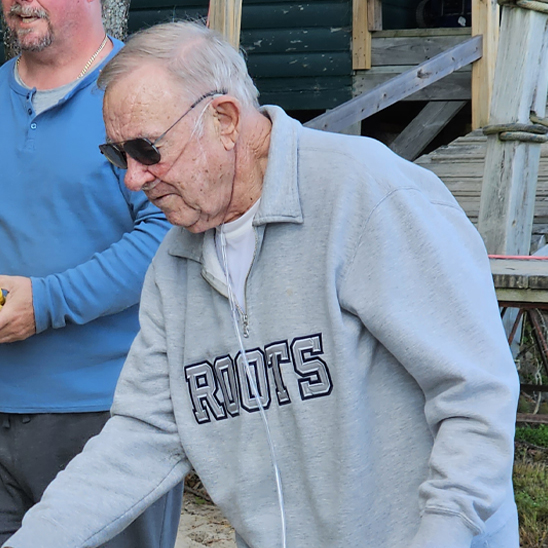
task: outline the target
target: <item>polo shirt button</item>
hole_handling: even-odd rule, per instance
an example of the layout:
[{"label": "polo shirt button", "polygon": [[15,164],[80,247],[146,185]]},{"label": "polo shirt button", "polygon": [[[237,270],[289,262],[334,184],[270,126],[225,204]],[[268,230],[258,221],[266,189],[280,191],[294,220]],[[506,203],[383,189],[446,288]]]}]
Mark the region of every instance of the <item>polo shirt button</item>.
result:
[{"label": "polo shirt button", "polygon": [[31,115],[32,113],[32,109],[28,109],[28,114]]},{"label": "polo shirt button", "polygon": [[37,128],[37,124],[36,123],[32,123],[30,126],[30,128],[34,130],[35,129]]}]

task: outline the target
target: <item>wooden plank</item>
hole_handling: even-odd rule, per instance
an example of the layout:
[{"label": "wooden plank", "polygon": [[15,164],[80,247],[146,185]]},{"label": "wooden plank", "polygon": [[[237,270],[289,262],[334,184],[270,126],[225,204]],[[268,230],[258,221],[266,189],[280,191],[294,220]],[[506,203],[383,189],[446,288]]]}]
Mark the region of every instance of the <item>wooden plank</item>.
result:
[{"label": "wooden plank", "polygon": [[481,56],[481,37],[474,37],[404,73],[370,91],[365,93],[310,121],[305,125],[319,129],[333,131],[341,130],[389,106],[453,72],[477,59]]},{"label": "wooden plank", "polygon": [[413,37],[417,38],[437,36],[471,36],[471,32],[470,28],[462,27],[450,27],[446,28],[432,28],[410,29],[401,29],[377,31],[373,33],[373,38],[386,38],[409,37]]},{"label": "wooden plank", "polygon": [[369,30],[368,19],[368,0],[353,0],[352,47],[352,68],[355,70],[362,70],[371,68],[371,34]]},{"label": "wooden plank", "polygon": [[434,36],[430,37],[379,37],[374,33],[372,41],[372,45],[371,62],[372,66],[409,65],[417,65],[468,39],[467,35]]},{"label": "wooden plank", "polygon": [[497,52],[499,29],[499,8],[497,0],[472,0],[472,36],[483,35],[483,53],[482,58],[475,62],[472,68],[472,126],[475,130],[488,124],[492,90]]},{"label": "wooden plank", "polygon": [[[400,100],[405,101],[469,101],[471,96],[470,93],[470,71],[463,72],[459,71],[455,71],[444,78],[433,83],[427,87]],[[358,72],[354,78],[354,95],[358,95],[367,91],[371,90],[401,73],[394,73],[376,72],[375,66],[366,74]],[[406,71],[411,67],[405,67]]]},{"label": "wooden plank", "polygon": [[516,422],[521,423],[548,424],[548,415],[544,414],[531,414],[517,413]]},{"label": "wooden plank", "polygon": [[210,0],[209,8],[208,23],[209,28],[215,30],[221,34],[235,49],[239,50],[242,13],[242,0]]},{"label": "wooden plank", "polygon": [[535,303],[540,305],[548,303],[548,290],[517,289],[506,289],[502,288],[500,289],[496,289],[497,298],[499,302],[514,303]]},{"label": "wooden plank", "polygon": [[503,289],[519,289],[548,290],[548,260],[542,259],[500,259],[490,258],[490,265],[495,287]]},{"label": "wooden plank", "polygon": [[242,48],[249,54],[294,53],[329,52],[348,52],[351,40],[351,30],[346,27],[335,28],[279,29],[254,29],[242,30],[241,37]]},{"label": "wooden plank", "polygon": [[429,102],[412,121],[396,138],[391,144],[390,147],[394,152],[406,159],[410,160],[414,160],[451,120],[467,103],[464,101],[452,101],[448,102],[438,101],[436,102]]},{"label": "wooden plank", "polygon": [[[497,135],[488,136],[478,226],[489,253],[503,255],[529,255],[535,204],[535,195],[541,148],[539,144],[510,141],[504,142],[499,140]],[[548,87],[548,37],[546,31],[548,16],[536,11],[503,7],[502,24],[490,117],[490,124],[513,123],[529,123],[531,110],[541,118],[545,116]]]},{"label": "wooden plank", "polygon": [[273,78],[282,77],[346,76],[350,77],[352,69],[352,62],[350,52],[337,52],[282,54],[272,54],[268,55],[250,54],[247,63],[249,72],[253,78],[264,78],[269,77]]},{"label": "wooden plank", "polygon": [[368,31],[378,31],[382,30],[382,0],[367,0],[367,9]]},{"label": "wooden plank", "polygon": [[496,288],[505,289],[529,289],[529,279],[531,275],[537,277],[544,276],[548,281],[548,265],[545,261],[529,260],[503,259],[498,259],[490,258],[490,267],[494,282]]}]

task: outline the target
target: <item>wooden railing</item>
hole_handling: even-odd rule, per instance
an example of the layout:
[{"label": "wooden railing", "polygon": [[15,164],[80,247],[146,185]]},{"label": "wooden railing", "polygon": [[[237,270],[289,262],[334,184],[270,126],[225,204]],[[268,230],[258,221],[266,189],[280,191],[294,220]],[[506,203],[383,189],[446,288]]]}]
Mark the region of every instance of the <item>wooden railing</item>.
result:
[{"label": "wooden railing", "polygon": [[[472,39],[456,46],[383,84],[358,96],[306,124],[311,127],[333,131],[340,131],[385,108],[472,62],[472,128],[482,127],[488,123],[498,37],[499,8],[496,0],[472,0]],[[372,49],[371,44],[372,33],[382,29],[382,0],[352,0],[353,15],[352,28],[352,57],[354,70],[366,70],[371,68]],[[235,47],[239,46],[242,6],[242,0],[210,0],[208,25],[223,34]],[[423,112],[415,125],[441,116],[440,120],[447,120],[462,108],[462,103],[452,103],[445,105],[432,105]],[[404,150],[408,141],[404,135],[396,146]]]},{"label": "wooden railing", "polygon": [[363,93],[327,112],[309,121],[306,125],[308,127],[336,132],[340,131],[405,98],[452,73],[460,68],[482,58],[482,36],[475,36],[443,52],[415,67],[393,78],[371,90]]},{"label": "wooden railing", "polygon": [[[488,124],[497,49],[499,26],[499,8],[496,0],[472,0],[472,36],[483,36],[483,47],[480,57],[475,60],[472,69],[472,129],[477,129]],[[366,70],[371,68],[371,43],[372,33],[382,29],[381,0],[353,0],[353,70]]]}]

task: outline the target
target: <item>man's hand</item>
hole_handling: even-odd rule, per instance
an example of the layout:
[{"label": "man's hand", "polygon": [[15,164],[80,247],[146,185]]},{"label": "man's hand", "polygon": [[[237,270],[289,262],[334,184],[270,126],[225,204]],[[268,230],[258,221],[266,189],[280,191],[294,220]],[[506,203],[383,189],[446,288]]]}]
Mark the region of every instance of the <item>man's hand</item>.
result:
[{"label": "man's hand", "polygon": [[0,275],[0,287],[9,293],[6,296],[6,301],[0,312],[0,343],[6,343],[23,340],[36,333],[36,329],[33,305],[32,290],[32,286],[30,278],[15,276],[8,276]]}]

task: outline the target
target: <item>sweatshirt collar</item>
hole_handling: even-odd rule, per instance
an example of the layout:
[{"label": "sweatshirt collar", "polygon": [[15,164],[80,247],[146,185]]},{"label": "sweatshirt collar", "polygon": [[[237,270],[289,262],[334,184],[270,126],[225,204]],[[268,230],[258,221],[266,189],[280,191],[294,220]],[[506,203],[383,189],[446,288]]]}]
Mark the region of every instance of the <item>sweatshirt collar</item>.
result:
[{"label": "sweatshirt collar", "polygon": [[[285,222],[302,224],[303,217],[298,188],[298,139],[301,126],[299,122],[289,117],[280,107],[269,105],[261,108],[261,112],[269,117],[272,122],[272,129],[267,167],[265,175],[259,208],[253,222],[255,226],[271,223],[281,223]],[[202,253],[204,234],[193,234],[183,228],[177,227],[178,236],[172,240],[168,253],[172,255],[203,262]]]}]

